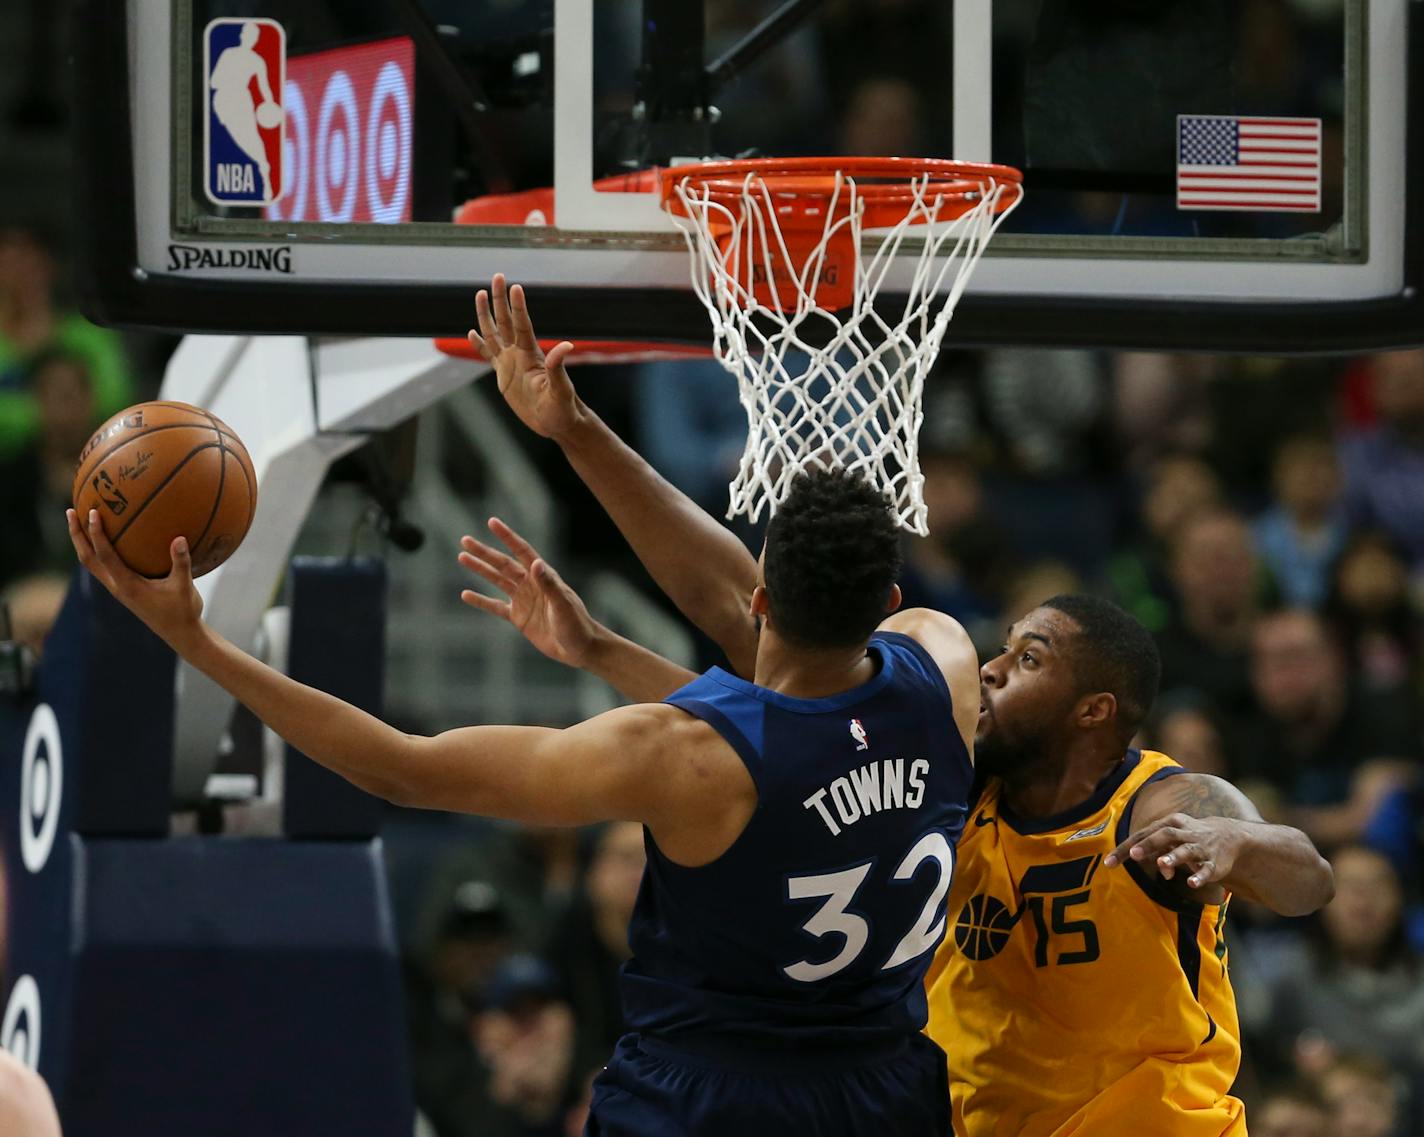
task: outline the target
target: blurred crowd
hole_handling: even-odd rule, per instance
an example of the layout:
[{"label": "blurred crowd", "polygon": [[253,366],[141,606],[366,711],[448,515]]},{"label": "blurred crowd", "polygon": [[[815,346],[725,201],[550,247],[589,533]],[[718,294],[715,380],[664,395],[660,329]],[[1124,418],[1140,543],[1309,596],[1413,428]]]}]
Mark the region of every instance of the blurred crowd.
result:
[{"label": "blurred crowd", "polygon": [[[927,390],[922,460],[932,536],[906,539],[905,602],[942,608],[966,623],[987,658],[1008,624],[1051,593],[1084,588],[1114,597],[1157,634],[1165,663],[1162,696],[1140,743],[1245,786],[1266,815],[1304,828],[1335,863],[1338,897],[1318,918],[1285,922],[1239,902],[1232,909],[1231,962],[1246,1038],[1241,1088],[1253,1108],[1253,1131],[1281,1137],[1391,1137],[1417,1131],[1424,1041],[1424,908],[1420,908],[1424,659],[1424,350],[1348,358],[1257,358],[1007,349],[943,352]],[[635,825],[578,834],[448,822],[393,812],[388,840],[405,944],[414,1078],[422,1113],[435,1135],[577,1133],[588,1084],[620,1032],[616,979],[644,854]],[[55,302],[53,257],[37,232],[0,226],[0,471],[5,528],[0,583],[16,635],[40,650],[72,565],[59,518],[80,445],[107,413],[154,390],[154,373],[131,374],[122,340]],[[719,516],[745,430],[732,378],[709,360],[583,370],[580,390],[673,481]],[[565,547],[572,563],[632,569],[626,548],[567,470],[540,447],[530,449],[565,508]]]}]

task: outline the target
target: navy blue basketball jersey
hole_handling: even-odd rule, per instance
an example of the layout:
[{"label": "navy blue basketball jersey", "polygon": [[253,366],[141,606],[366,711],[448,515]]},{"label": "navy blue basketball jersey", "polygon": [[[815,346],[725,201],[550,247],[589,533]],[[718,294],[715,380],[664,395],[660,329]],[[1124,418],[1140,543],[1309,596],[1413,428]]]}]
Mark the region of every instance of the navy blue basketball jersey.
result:
[{"label": "navy blue basketball jersey", "polygon": [[687,868],[667,860],[645,830],[648,863],[630,926],[631,960],[623,967],[622,986],[628,1029],[668,1037],[686,1033],[826,1042],[870,1041],[917,1032],[927,1019],[923,978],[944,931],[946,899],[974,771],[952,716],[950,695],[940,669],[922,646],[904,634],[876,633],[868,646],[880,667],[868,683],[828,698],[791,698],[714,668],[666,700],[708,723],[737,751],[755,783],[759,802],[746,828],[726,853],[706,866]]}]

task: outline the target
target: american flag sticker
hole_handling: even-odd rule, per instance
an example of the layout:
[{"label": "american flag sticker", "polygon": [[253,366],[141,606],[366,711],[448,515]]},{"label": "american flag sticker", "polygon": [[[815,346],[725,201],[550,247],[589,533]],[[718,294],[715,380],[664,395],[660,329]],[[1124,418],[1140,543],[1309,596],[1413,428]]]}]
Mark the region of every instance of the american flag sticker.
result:
[{"label": "american flag sticker", "polygon": [[1178,209],[1202,210],[1319,212],[1321,208],[1321,120],[1317,118],[1275,118],[1209,115],[1178,115],[1177,200]]}]

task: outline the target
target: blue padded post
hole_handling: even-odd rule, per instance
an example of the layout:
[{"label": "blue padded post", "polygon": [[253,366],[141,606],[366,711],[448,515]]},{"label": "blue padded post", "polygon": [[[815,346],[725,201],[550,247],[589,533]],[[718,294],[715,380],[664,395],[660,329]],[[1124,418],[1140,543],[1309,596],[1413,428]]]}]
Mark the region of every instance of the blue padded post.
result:
[{"label": "blue padded post", "polygon": [[[289,573],[288,598],[291,614],[287,672],[291,677],[336,696],[377,716],[381,715],[384,673],[386,577],[384,562],[370,558],[350,559],[294,557]],[[385,804],[315,763],[293,747],[287,747],[283,810],[283,830],[292,838],[369,838],[377,832]]]}]

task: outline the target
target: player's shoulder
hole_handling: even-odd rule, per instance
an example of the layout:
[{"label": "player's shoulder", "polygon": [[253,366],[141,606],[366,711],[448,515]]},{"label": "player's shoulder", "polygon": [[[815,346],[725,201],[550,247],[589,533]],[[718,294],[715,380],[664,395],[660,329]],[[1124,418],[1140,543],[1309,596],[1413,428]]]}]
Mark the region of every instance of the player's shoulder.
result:
[{"label": "player's shoulder", "polygon": [[960,622],[950,615],[934,609],[922,607],[900,609],[888,616],[876,629],[880,632],[898,632],[919,641],[922,637],[941,638],[957,643],[970,642],[968,633]]},{"label": "player's shoulder", "polygon": [[612,732],[629,745],[647,744],[662,744],[698,738],[709,732],[715,734],[705,722],[669,701],[630,704],[605,713],[593,721],[601,722]]},{"label": "player's shoulder", "polygon": [[903,636],[917,645],[932,660],[946,680],[952,684],[957,681],[972,678],[977,687],[978,665],[977,652],[968,633],[959,622],[947,614],[926,608],[912,608],[893,613],[877,627],[876,634],[882,638]]},{"label": "player's shoulder", "polygon": [[1165,754],[1144,750],[1139,766],[1140,774],[1135,791],[1132,824],[1136,828],[1175,813],[1195,818],[1220,817],[1249,820],[1259,820],[1260,814],[1247,795],[1231,783],[1220,777],[1187,769]]},{"label": "player's shoulder", "polygon": [[977,650],[968,633],[958,621],[944,613],[925,608],[911,608],[894,613],[878,626],[877,634],[891,633],[906,636],[925,658],[927,668],[932,668],[949,699],[960,735],[968,747],[973,737],[980,704],[980,671]]}]

